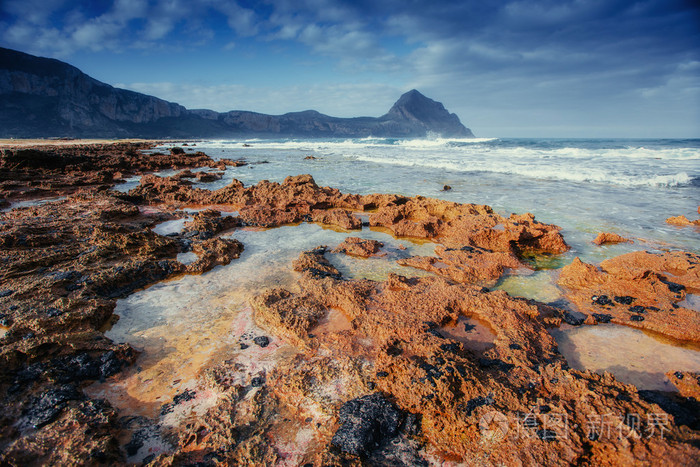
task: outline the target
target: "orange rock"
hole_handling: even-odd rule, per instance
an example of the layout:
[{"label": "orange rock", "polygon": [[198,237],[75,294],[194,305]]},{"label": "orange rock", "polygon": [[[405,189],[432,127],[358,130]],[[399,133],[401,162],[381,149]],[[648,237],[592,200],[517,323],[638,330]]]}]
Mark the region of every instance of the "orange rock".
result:
[{"label": "orange rock", "polygon": [[416,197],[404,201],[399,204],[388,204],[370,216],[370,225],[386,227],[398,236],[418,237],[434,239],[450,247],[475,246],[494,251],[515,252],[533,251],[537,252],[560,253],[566,251],[568,247],[559,233],[559,227],[536,222],[532,214],[527,214],[505,218],[494,213],[490,207],[470,204],[463,204],[422,197]]},{"label": "orange rock", "polygon": [[315,222],[319,222],[324,224],[337,226],[347,230],[362,229],[362,221],[348,210],[337,208],[328,210],[322,210],[316,209],[311,212],[311,219]]},{"label": "orange rock", "polygon": [[196,243],[192,249],[199,257],[197,261],[187,266],[187,272],[191,274],[200,274],[211,269],[215,266],[229,264],[231,260],[239,257],[243,250],[243,246],[238,240],[232,239],[213,238],[200,243]]},{"label": "orange rock", "polygon": [[683,215],[678,215],[680,216],[670,217],[666,219],[666,223],[673,225],[680,226],[700,226],[700,220],[696,220],[692,221],[687,218],[687,217]]},{"label": "orange rock", "polygon": [[561,269],[558,282],[561,285],[573,288],[579,288],[589,284],[602,283],[604,280],[604,276],[595,266],[583,262],[576,256],[571,263]]},{"label": "orange rock", "polygon": [[451,279],[461,283],[474,283],[484,281],[493,281],[501,277],[506,268],[519,268],[527,266],[519,261],[513,253],[507,252],[493,252],[476,247],[465,246],[459,249],[449,248],[442,245],[436,245],[435,252],[437,256],[421,257],[414,256],[410,258],[398,260],[399,264],[425,270]]},{"label": "orange rock", "polygon": [[639,251],[612,258],[601,263],[601,270],[576,258],[571,264],[563,268],[558,283],[565,288],[565,296],[583,312],[591,314],[598,321],[607,321],[656,332],[683,341],[700,342],[700,316],[697,312],[678,305],[685,297],[686,291],[695,292],[700,291],[700,256],[684,252],[667,252],[658,254]]},{"label": "orange rock", "polygon": [[[365,280],[348,281],[324,275],[305,274],[300,278],[298,294],[282,289],[267,291],[254,300],[256,321],[275,335],[282,335],[301,352],[267,376],[268,394],[275,394],[256,413],[271,414],[264,420],[271,425],[267,435],[247,441],[261,446],[281,428],[274,428],[281,412],[291,419],[319,421],[317,448],[310,450],[305,462],[361,463],[361,459],[341,452],[332,454],[325,451],[339,423],[338,412],[343,402],[379,391],[407,415],[420,421],[411,438],[437,458],[461,462],[488,457],[490,463],[509,465],[519,463],[546,464],[573,463],[584,454],[600,464],[645,463],[664,455],[669,463],[691,462],[700,451],[687,442],[693,437],[669,422],[663,439],[638,436],[633,444],[602,435],[593,442],[589,440],[590,417],[637,412],[642,420],[661,409],[641,399],[635,388],[621,384],[608,374],[602,376],[567,369],[544,325],[544,306],[513,298],[501,291],[489,292],[477,286],[457,284],[435,277],[413,278],[391,275],[384,283]],[[469,338],[461,340],[450,337],[455,328],[463,325],[464,317],[477,319],[493,333],[492,343],[479,351],[471,350]],[[337,310],[350,324],[333,333],[315,332],[317,326],[332,310]],[[403,454],[418,461],[422,457],[408,445]],[[315,249],[311,254],[310,260],[318,262],[322,253]],[[488,425],[496,417],[504,421],[503,427]],[[566,426],[554,423],[552,417],[566,421]],[[545,435],[557,440],[549,443],[542,440]],[[378,450],[376,462],[387,453]]]},{"label": "orange rock", "polygon": [[355,256],[364,257],[369,257],[376,254],[384,244],[375,240],[362,239],[357,237],[348,237],[332,251],[335,253],[343,253]]},{"label": "orange rock", "polygon": [[700,373],[696,373],[684,371],[670,371],[665,374],[678,390],[681,396],[694,399],[700,403]]},{"label": "orange rock", "polygon": [[614,233],[603,232],[598,234],[596,238],[592,242],[597,245],[622,243],[627,242],[633,243],[630,240],[619,235]]},{"label": "orange rock", "polygon": [[226,216],[222,217],[220,211],[211,209],[208,209],[195,213],[193,220],[185,223],[184,227],[186,232],[197,232],[201,237],[210,238],[214,235],[224,231],[232,229],[240,225],[241,221],[238,217]]}]

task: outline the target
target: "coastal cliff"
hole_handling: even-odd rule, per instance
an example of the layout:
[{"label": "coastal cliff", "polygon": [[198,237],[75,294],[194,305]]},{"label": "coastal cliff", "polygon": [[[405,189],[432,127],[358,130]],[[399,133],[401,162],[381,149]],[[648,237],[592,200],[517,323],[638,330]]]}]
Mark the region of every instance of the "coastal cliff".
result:
[{"label": "coastal cliff", "polygon": [[380,117],[336,118],[311,110],[280,115],[270,115],[238,110],[221,113],[206,109],[189,110],[181,105],[143,94],[113,87],[92,78],[71,65],[58,60],[38,57],[8,49],[0,48],[0,137],[100,137],[111,138],[142,137],[146,138],[221,137],[255,136],[260,137],[296,136],[305,137],[420,137],[433,133],[448,137],[473,137],[472,132],[462,124],[457,116],[448,112],[442,104],[426,97],[413,89],[401,96],[388,113]]}]

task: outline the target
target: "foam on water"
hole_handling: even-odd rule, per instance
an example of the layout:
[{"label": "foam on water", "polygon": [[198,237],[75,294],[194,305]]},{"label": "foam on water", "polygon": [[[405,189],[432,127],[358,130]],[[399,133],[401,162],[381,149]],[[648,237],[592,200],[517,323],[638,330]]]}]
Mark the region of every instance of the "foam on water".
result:
[{"label": "foam on water", "polygon": [[[635,250],[679,248],[699,252],[695,231],[667,225],[663,220],[672,215],[684,215],[692,219],[697,217],[700,174],[700,140],[594,140],[488,139],[467,140],[439,139],[406,140],[383,138],[364,138],[355,140],[253,140],[198,142],[198,149],[216,158],[247,159],[249,166],[227,168],[222,179],[202,186],[212,190],[225,187],[234,177],[248,186],[264,180],[282,182],[288,175],[311,174],[319,185],[335,187],[346,193],[393,193],[434,197],[465,203],[489,204],[500,214],[533,212],[540,221],[559,225],[572,250],[565,258],[564,264],[579,255],[582,260],[596,262],[613,255]],[[600,231],[611,231],[633,239],[636,243],[605,247],[594,246],[591,242]],[[452,191],[440,191],[444,185],[451,185]],[[315,160],[305,160],[307,155],[313,155]]]}]

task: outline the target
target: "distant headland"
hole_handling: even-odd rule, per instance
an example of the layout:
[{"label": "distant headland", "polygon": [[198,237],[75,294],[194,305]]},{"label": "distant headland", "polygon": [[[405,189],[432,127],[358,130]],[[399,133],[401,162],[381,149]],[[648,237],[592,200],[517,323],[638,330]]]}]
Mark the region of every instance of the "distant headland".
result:
[{"label": "distant headland", "polygon": [[429,134],[437,134],[447,137],[474,137],[473,133],[461,123],[457,115],[448,112],[443,105],[414,90],[404,93],[385,115],[376,117],[336,118],[312,110],[276,115],[237,110],[222,113],[203,109],[190,110],[178,104],[147,95],[114,87],[94,79],[69,64],[53,59],[38,57],[10,49],[0,48],[0,138],[70,137],[93,138],[211,138],[234,137],[423,137]]}]

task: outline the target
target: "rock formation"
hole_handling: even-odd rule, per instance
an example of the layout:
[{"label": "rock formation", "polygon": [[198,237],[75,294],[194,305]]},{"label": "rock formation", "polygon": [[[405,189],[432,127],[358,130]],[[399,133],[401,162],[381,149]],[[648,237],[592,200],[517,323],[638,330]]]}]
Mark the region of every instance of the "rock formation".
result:
[{"label": "rock formation", "polygon": [[431,132],[448,137],[473,137],[471,131],[462,125],[455,114],[450,114],[442,105],[413,90],[401,96],[388,113],[381,117],[335,118],[311,110],[280,115],[270,115],[238,110],[220,113],[209,110],[188,110],[178,104],[135,92],[116,88],[93,79],[76,68],[57,60],[37,57],[13,50],[0,48],[0,137],[30,138],[35,137],[96,137],[111,138],[143,137],[147,138],[230,137],[273,137],[286,136],[309,137],[422,137]]},{"label": "rock formation", "polygon": [[610,322],[651,331],[683,341],[700,342],[700,317],[698,312],[679,305],[684,299],[687,292],[696,293],[700,290],[700,256],[685,252],[654,253],[637,251],[603,261],[599,269],[576,258],[572,263],[561,270],[559,284],[565,289],[567,298],[577,306],[580,312],[588,313],[593,319],[588,322]]},{"label": "rock formation", "polygon": [[631,242],[631,240],[614,233],[604,232],[600,232],[592,242],[597,245],[611,244],[624,243]]},{"label": "rock formation", "polygon": [[[147,155],[125,145],[101,145],[57,152],[56,148],[2,154],[3,196],[12,201],[32,196],[33,179],[42,180],[47,194],[68,194],[68,198],[0,214],[0,428],[2,465],[126,464],[137,450],[149,450],[146,428],[162,431],[172,448],[150,452],[142,464],[167,465],[427,465],[448,462],[484,465],[650,465],[662,461],[671,465],[694,465],[698,458],[698,374],[669,368],[668,376],[681,395],[639,390],[610,375],[570,369],[549,330],[574,312],[486,288],[481,283],[501,277],[505,269],[526,267],[524,256],[535,253],[556,254],[568,250],[557,226],[537,222],[531,214],[500,216],[487,206],[386,194],[358,195],[318,186],[310,175],[289,176],[281,183],[262,181],[246,188],[238,179],[216,192],[195,187],[187,170],[166,178],[144,175],[139,186],[126,194],[106,190],[127,174],[163,167],[233,167],[235,161],[215,162],[205,155],[176,151]],[[315,222],[358,229],[363,223],[353,211],[367,211],[372,227],[436,242],[436,256],[403,258],[407,265],[435,272],[423,278],[391,274],[384,280],[348,279],[332,264],[337,255],[375,256],[370,262],[391,258],[378,241],[347,237],[330,254],[324,245],[300,253],[290,266],[298,272],[287,288],[260,289],[245,313],[265,332],[227,334],[227,339],[238,338],[240,353],[231,348],[202,366],[198,386],[162,399],[159,419],[123,414],[87,390],[92,383],[112,377],[136,361],[137,352],[128,345],[111,342],[101,331],[113,320],[116,299],[161,280],[184,274],[198,274],[238,258],[245,245],[218,234],[249,225],[277,226],[292,222]],[[613,321],[697,342],[698,314],[679,305],[686,295],[700,290],[699,255],[681,252],[635,252],[604,261],[599,268],[577,260],[562,270],[559,282],[572,303],[588,314],[577,324]],[[157,223],[186,216],[174,207],[205,205],[181,231],[163,237],[152,230]],[[160,424],[164,417],[209,396],[208,406],[172,424]],[[177,254],[192,251],[199,258],[187,266],[177,261]],[[223,216],[217,204],[239,210],[239,216]],[[488,336],[480,341],[474,330],[478,324]],[[239,327],[226,319],[226,329]]]}]

